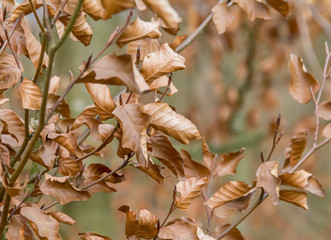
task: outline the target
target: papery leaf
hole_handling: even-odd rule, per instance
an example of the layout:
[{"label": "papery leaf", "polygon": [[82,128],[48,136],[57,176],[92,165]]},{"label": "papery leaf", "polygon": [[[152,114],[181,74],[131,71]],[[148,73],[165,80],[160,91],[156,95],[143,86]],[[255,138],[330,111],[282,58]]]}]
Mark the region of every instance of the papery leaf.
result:
[{"label": "papery leaf", "polygon": [[146,22],[137,17],[137,19],[133,22],[127,26],[127,27],[123,33],[117,40],[116,42],[119,47],[121,47],[130,42],[135,41],[141,39],[149,38],[156,39],[160,37],[161,35],[160,31],[158,30],[159,26],[159,22]]},{"label": "papery leaf", "polygon": [[317,178],[314,177],[312,175],[308,180],[308,185],[305,186],[304,189],[305,190],[310,192],[322,198],[326,197],[325,196],[325,193],[321,185],[317,179]]},{"label": "papery leaf", "polygon": [[162,23],[161,24],[164,29],[168,32],[174,35],[176,35],[176,34],[179,29],[179,23],[181,22],[181,18],[179,17],[177,12],[173,9],[168,0],[143,0],[143,1],[147,7],[151,9],[158,17],[162,19]]},{"label": "papery leaf", "polygon": [[144,58],[143,64],[141,68],[141,73],[147,82],[151,82],[157,78],[169,73],[184,69],[185,67],[184,63],[186,59],[180,55],[176,53],[171,49],[167,43],[161,44],[161,46],[159,51],[148,54]]},{"label": "papery leaf", "polygon": [[48,138],[53,140],[65,148],[69,151],[74,154],[78,157],[82,157],[84,154],[77,144],[77,138],[75,134],[73,132],[67,133],[58,134],[54,132],[50,132],[47,136]]},{"label": "papery leaf", "polygon": [[199,240],[216,240],[216,239],[208,235],[207,236],[199,226],[197,229],[197,236]]},{"label": "papery leaf", "polygon": [[301,192],[292,190],[280,190],[279,194],[279,199],[291,203],[300,207],[306,210],[308,209],[307,200],[307,195],[305,192]]},{"label": "papery leaf", "polygon": [[287,1],[283,0],[266,0],[271,6],[285,17],[288,15],[289,9],[289,5]]},{"label": "papery leaf", "polygon": [[83,1],[83,3],[82,7],[84,12],[85,12],[96,21],[102,19],[107,19],[111,17],[110,15],[106,16],[104,7],[103,6],[101,2],[101,0],[91,0],[87,1]]},{"label": "papery leaf", "polygon": [[197,225],[189,222],[183,221],[179,221],[172,224],[166,225],[168,226],[163,227],[159,230],[158,237],[161,240],[169,240],[167,239],[176,240],[189,240],[187,239],[194,240],[199,240],[199,239],[197,235]]},{"label": "papery leaf", "polygon": [[64,223],[70,225],[74,224],[76,221],[64,213],[62,212],[57,211],[53,211],[49,213],[46,213],[51,216],[56,220],[59,222]]},{"label": "papery leaf", "polygon": [[140,110],[144,113],[151,115],[151,126],[169,135],[182,143],[187,144],[190,140],[197,139],[201,137],[199,132],[195,125],[189,120],[183,116],[175,112],[168,104],[159,102],[155,102],[153,103],[147,104],[140,107]]},{"label": "papery leaf", "polygon": [[215,194],[207,200],[204,204],[209,206],[212,210],[228,202],[235,200],[244,196],[250,192],[253,188],[244,182],[240,181],[230,181],[219,188]]},{"label": "papery leaf", "polygon": [[326,101],[322,102],[319,106],[319,117],[320,117],[326,120],[331,120],[331,101]]},{"label": "papery leaf", "polygon": [[126,9],[135,7],[135,1],[133,0],[125,0],[127,1],[119,0],[101,0],[101,2],[105,10],[105,15],[104,17],[108,18],[112,15],[120,12]]},{"label": "papery leaf", "polygon": [[323,135],[327,138],[331,138],[331,123],[328,124],[328,125],[324,127],[323,131]]},{"label": "papery leaf", "polygon": [[59,85],[60,87],[61,77],[55,76],[53,76],[50,80],[48,93],[51,94],[52,94],[56,95],[58,91]]},{"label": "papery leaf", "polygon": [[[67,102],[63,99],[55,110],[55,112],[56,112],[60,113],[63,117],[68,118],[70,118],[70,108]],[[60,97],[60,96],[53,94],[48,94],[48,95],[47,101],[46,108],[49,112],[56,103]]]},{"label": "papery leaf", "polygon": [[58,161],[58,165],[59,165],[58,169],[58,173],[64,176],[68,176],[72,177],[79,173],[82,168],[82,161],[75,161],[74,159],[68,158],[59,158]]},{"label": "papery leaf", "polygon": [[127,55],[114,56],[116,55],[107,55],[103,57],[89,70],[83,76],[78,82],[88,83],[97,83],[113,85],[125,85],[131,90],[139,94],[145,92],[149,90],[149,88],[143,77],[139,72],[134,64],[131,59],[131,56],[126,54]]},{"label": "papery leaf", "polygon": [[10,88],[20,80],[21,76],[21,71],[18,67],[16,63],[15,58],[10,54],[6,52],[3,52],[0,56],[0,94],[2,94],[6,89]]},{"label": "papery leaf", "polygon": [[[9,109],[0,109],[0,120],[6,124],[6,128],[7,132],[13,136],[21,145],[24,140],[25,134],[24,125],[23,121],[19,118],[15,112]],[[4,131],[3,129],[3,133],[5,133]]]},{"label": "papery leaf", "polygon": [[213,165],[216,161],[215,156],[216,158],[216,154],[212,153],[211,152],[208,145],[206,140],[204,136],[203,139],[202,144],[203,160],[209,169],[209,170],[213,168],[214,167]]},{"label": "papery leaf", "polygon": [[23,108],[33,110],[39,110],[41,105],[42,95],[42,93],[39,87],[34,83],[30,80],[24,78],[20,86],[19,91],[19,95],[21,96],[22,106]]},{"label": "papery leaf", "polygon": [[258,187],[262,187],[269,195],[274,205],[278,204],[279,196],[280,179],[278,176],[278,162],[274,161],[268,161],[261,164],[256,173],[256,186]]},{"label": "papery leaf", "polygon": [[[83,176],[87,182],[89,179],[94,177],[97,176],[101,178],[102,177],[112,171],[111,169],[106,166],[102,164],[95,163],[89,164],[85,169],[83,173]],[[114,184],[122,182],[126,180],[124,175],[123,174],[113,173],[105,179],[104,180],[105,182],[114,183]]]},{"label": "papery leaf", "polygon": [[53,169],[55,161],[57,157],[57,153],[58,145],[55,141],[47,140],[44,143],[35,153],[41,160],[46,166],[47,168],[52,169]]},{"label": "papery leaf", "polygon": [[127,46],[127,53],[131,55],[132,59],[136,60],[138,45],[140,49],[140,59],[138,60],[142,61],[146,55],[150,54],[150,53],[158,51],[160,48],[160,44],[158,40],[156,39],[141,39],[143,40],[139,40],[132,42],[130,42]]},{"label": "papery leaf", "polygon": [[186,178],[195,177],[210,177],[211,174],[209,169],[207,167],[200,163],[193,160],[190,155],[186,150],[182,149],[181,151],[181,155],[184,162],[184,166],[185,176]]},{"label": "papery leaf", "polygon": [[212,8],[213,17],[213,21],[217,29],[218,33],[219,34],[220,34],[224,33],[227,27],[233,22],[234,18],[233,14],[229,11],[227,6],[227,2],[221,2],[223,3],[219,3]]},{"label": "papery leaf", "polygon": [[250,201],[252,197],[253,193],[251,194],[247,194],[243,196],[231,201],[226,203],[221,206],[214,209],[214,215],[220,219],[226,219],[232,215],[236,213],[242,212],[248,208]]},{"label": "papery leaf", "polygon": [[135,211],[128,211],[126,214],[126,219],[125,232],[127,237],[132,236],[136,236],[138,237],[147,239],[154,238],[157,233],[158,230],[156,225],[158,220],[155,215],[154,215],[149,211],[145,209],[141,209],[143,210]]},{"label": "papery leaf", "polygon": [[110,240],[112,239],[106,236],[103,236],[96,233],[90,232],[81,232],[83,233],[79,233],[79,235],[80,239],[85,240]]},{"label": "papery leaf", "polygon": [[93,105],[92,107],[91,105],[86,107],[85,108],[78,116],[74,121],[74,122],[71,127],[70,130],[74,130],[76,129],[85,123],[87,117],[88,118],[93,118],[97,116],[98,114],[98,113],[95,106]]},{"label": "papery leaf", "polygon": [[281,184],[282,184],[299,188],[304,188],[307,184],[308,186],[308,181],[312,174],[304,170],[298,170],[298,171],[291,173],[285,173],[279,176],[281,180]]},{"label": "papery leaf", "polygon": [[142,112],[137,104],[126,104],[117,107],[113,112],[120,124],[122,131],[122,140],[121,138],[122,147],[130,149],[136,153],[139,164],[143,166],[146,166],[148,158],[146,155],[147,153],[147,144],[144,146],[145,142],[142,137],[146,138],[146,130],[151,118],[149,115]]},{"label": "papery leaf", "polygon": [[194,177],[184,181],[180,181],[180,182],[176,184],[176,192],[180,194],[180,196],[177,196],[175,200],[175,206],[180,209],[187,210],[194,199],[195,198],[199,195],[201,191],[208,181],[207,178],[203,178],[199,179]]},{"label": "papery leaf", "polygon": [[157,165],[152,163],[153,162],[148,161],[147,166],[137,166],[135,167],[154,179],[156,181],[161,184],[164,184],[164,178],[161,173],[161,167]]},{"label": "papery leaf", "polygon": [[40,189],[42,193],[46,195],[50,195],[54,196],[61,205],[64,205],[72,201],[84,201],[92,197],[88,191],[82,191],[73,187],[69,181],[69,177],[56,177],[49,175],[46,173],[44,182],[41,184]]},{"label": "papery leaf", "polygon": [[115,109],[115,104],[111,95],[110,89],[107,85],[91,83],[86,83],[85,85],[87,90],[89,93],[97,109],[96,110],[100,113],[98,114],[104,116],[101,118],[105,120],[105,119],[113,117],[112,111]]},{"label": "papery leaf", "polygon": [[169,90],[171,90],[166,93],[167,96],[170,96],[178,92],[178,91],[172,81],[169,86],[168,82],[169,84],[169,79],[168,77],[164,75],[165,76],[160,77],[156,79],[149,85],[151,89],[151,91],[156,91],[158,93],[164,93],[158,89],[162,87],[169,87]]},{"label": "papery leaf", "polygon": [[26,218],[21,215],[13,215],[9,223],[8,229],[6,235],[6,239],[11,240],[17,240],[33,239],[33,234],[26,224],[27,220]]},{"label": "papery leaf", "polygon": [[4,174],[0,177],[0,180],[3,186],[6,190],[7,193],[12,197],[13,197],[17,196],[21,194],[23,189],[25,188],[28,182],[28,177],[26,174],[25,178],[22,177],[17,180],[14,184],[10,184],[7,178],[7,176],[8,175]]},{"label": "papery leaf", "polygon": [[179,47],[185,40],[185,38],[186,40],[188,36],[187,35],[183,35],[181,36],[176,36],[172,43],[169,44],[170,48],[172,48],[175,52],[178,46]]},{"label": "papery leaf", "polygon": [[234,2],[238,4],[247,14],[250,21],[254,21],[256,18],[260,18],[266,20],[270,19],[271,17],[271,15],[269,9],[261,2],[259,2],[255,0],[234,0]]},{"label": "papery leaf", "polygon": [[218,163],[215,169],[215,174],[216,174],[221,177],[228,175],[233,175],[236,173],[236,169],[239,163],[244,157],[244,152],[245,148],[242,148],[240,151],[236,152],[224,153],[222,154]]},{"label": "papery leaf", "polygon": [[308,103],[312,98],[310,87],[312,89],[315,94],[320,88],[320,83],[308,72],[307,71],[305,66],[303,63],[301,58],[291,53],[290,58],[289,65],[289,69],[291,76],[291,78],[289,86],[289,91],[292,97],[297,101],[302,104]]},{"label": "papery leaf", "polygon": [[180,154],[179,153],[173,146],[167,137],[161,134],[157,134],[150,137],[152,151],[151,155],[158,159],[160,161],[176,176],[181,180],[184,178],[184,165],[183,160]]},{"label": "papery leaf", "polygon": [[62,238],[61,237],[58,232],[59,232],[59,224],[53,217],[48,215],[41,210],[40,208],[36,207],[22,207],[20,210],[20,214],[28,219],[33,222],[37,226],[39,235],[48,239],[60,240]]},{"label": "papery leaf", "polygon": [[308,136],[308,130],[303,130],[297,133],[292,137],[290,145],[285,149],[285,154],[284,152],[285,158],[285,162],[283,168],[286,169],[293,167],[297,164],[301,157],[306,145]]},{"label": "papery leaf", "polygon": [[[244,240],[244,239],[241,233],[237,228],[234,228],[226,235],[221,239],[228,240]],[[215,231],[219,234],[226,230],[229,226],[230,228],[230,224],[226,223],[224,223],[217,227],[216,227]]]}]

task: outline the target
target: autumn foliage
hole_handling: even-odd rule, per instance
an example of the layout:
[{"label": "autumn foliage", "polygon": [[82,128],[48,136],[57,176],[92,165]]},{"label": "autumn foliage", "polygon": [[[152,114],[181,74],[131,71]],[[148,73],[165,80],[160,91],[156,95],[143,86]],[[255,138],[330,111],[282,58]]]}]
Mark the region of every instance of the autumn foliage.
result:
[{"label": "autumn foliage", "polygon": [[[125,170],[130,167],[134,169],[133,174],[141,172],[159,184],[160,191],[165,191],[169,205],[165,216],[155,213],[152,208],[131,209],[135,199],[123,199],[112,212],[125,217],[123,239],[196,240],[226,239],[237,240],[244,239],[245,233],[236,227],[267,198],[275,205],[284,201],[308,210],[307,198],[310,193],[323,198],[325,193],[317,177],[302,165],[317,151],[331,142],[331,99],[324,91],[331,76],[330,60],[331,56],[327,43],[319,48],[326,50],[324,69],[318,68],[320,78],[308,71],[303,60],[295,50],[290,54],[285,54],[277,43],[277,21],[286,22],[291,30],[300,28],[300,3],[282,0],[263,0],[201,1],[209,12],[201,19],[193,14],[193,4],[183,0],[172,4],[167,0],[27,0],[22,1],[2,0],[0,20],[0,97],[0,163],[1,181],[0,192],[1,210],[0,231],[3,239],[15,240],[28,239],[62,239],[60,224],[74,225],[76,221],[65,213],[52,208],[57,205],[65,205],[74,201],[87,201],[96,193],[120,194],[124,182],[131,184]],[[212,140],[231,141],[237,137],[235,123],[240,116],[247,95],[253,87],[254,67],[264,80],[262,105],[272,106],[281,111],[269,80],[271,75],[276,73],[285,58],[288,63],[288,92],[298,104],[313,103],[315,111],[308,114],[313,117],[313,128],[305,127],[287,132],[285,148],[278,146],[284,135],[281,114],[271,116],[271,130],[265,135],[270,149],[254,157],[259,164],[250,180],[245,182],[236,168],[246,156],[247,140],[228,151],[210,147]],[[199,131],[196,118],[181,113],[166,101],[175,93],[180,94],[176,86],[176,71],[190,72],[203,46],[194,45],[194,40],[210,24],[213,29],[203,33],[207,37],[212,50],[214,91],[222,93],[217,117],[209,128]],[[69,38],[85,46],[90,46],[93,34],[89,21],[107,20],[112,23],[112,18],[120,12],[124,16],[107,41],[86,59],[81,59],[78,74],[60,72],[61,76],[55,75],[54,67],[61,69],[61,62],[56,60],[58,53]],[[224,88],[217,65],[223,53],[218,47],[221,35],[229,50],[233,47],[235,31],[241,32],[240,23],[245,23],[247,28],[252,28],[247,48],[247,57],[244,62],[246,77],[243,85],[236,88]],[[268,40],[277,47],[270,57],[256,67],[253,62],[257,52],[255,29],[261,28],[274,37]],[[87,106],[74,118],[71,104],[66,97],[75,85],[83,85],[93,104]],[[196,161],[190,151],[177,148],[197,140],[202,144],[197,151],[202,151],[202,161]],[[93,232],[81,232],[70,239],[97,240],[108,240],[112,237]],[[255,112],[251,111],[246,115],[250,129],[259,124]],[[188,218],[193,202],[200,202],[196,216]],[[23,70],[34,67],[34,73],[30,80]],[[323,15],[317,15],[317,24],[323,22]],[[182,33],[183,21],[187,26],[188,33]],[[308,66],[317,66],[312,56]],[[184,58],[181,52],[192,47]],[[116,155],[106,151],[111,145]],[[90,157],[98,157],[98,162],[90,162]],[[320,28],[328,34],[329,25]],[[176,10],[177,6],[186,10],[182,13]],[[312,4],[312,10],[316,15],[318,10]],[[261,150],[259,143],[253,148]],[[115,87],[122,89],[116,94]],[[65,82],[63,74],[70,80]],[[155,194],[151,189],[148,194]]]}]

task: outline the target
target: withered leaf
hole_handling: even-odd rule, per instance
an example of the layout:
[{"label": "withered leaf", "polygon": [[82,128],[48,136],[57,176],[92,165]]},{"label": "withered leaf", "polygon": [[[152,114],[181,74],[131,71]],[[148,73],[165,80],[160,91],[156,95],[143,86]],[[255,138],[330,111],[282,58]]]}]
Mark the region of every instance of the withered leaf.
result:
[{"label": "withered leaf", "polygon": [[292,190],[280,190],[279,195],[280,193],[279,198],[284,201],[291,203],[300,207],[306,210],[308,209],[307,200],[307,195],[305,192],[301,192]]},{"label": "withered leaf", "polygon": [[[84,169],[83,175],[87,182],[90,178],[97,176],[101,178],[102,177],[112,171],[111,169],[106,166],[102,164],[94,163],[90,164]],[[125,181],[125,176],[121,174],[115,173],[113,173],[105,179],[104,180],[104,181],[116,184],[117,183],[119,183]]]},{"label": "withered leaf", "polygon": [[127,46],[127,51],[132,57],[132,59],[136,60],[137,54],[137,50],[139,46],[140,49],[140,59],[138,60],[142,61],[147,54],[158,51],[160,48],[160,44],[158,40],[156,39],[141,39],[143,40],[139,40],[132,42],[130,42]]},{"label": "withered leaf", "polygon": [[79,233],[79,235],[80,239],[85,240],[110,240],[112,239],[106,236],[103,236],[93,232],[81,232],[83,233]]},{"label": "withered leaf", "polygon": [[[63,99],[55,110],[55,112],[57,112],[59,113],[66,118],[70,118],[70,108],[67,102]],[[53,94],[48,94],[48,95],[47,101],[46,108],[49,112],[56,103],[60,97],[60,96]]]},{"label": "withered leaf", "polygon": [[326,101],[322,102],[319,106],[319,117],[320,117],[326,120],[331,120],[331,101]]},{"label": "withered leaf", "polygon": [[325,193],[323,189],[321,184],[319,182],[316,177],[311,176],[308,180],[308,185],[305,186],[304,189],[305,190],[310,192],[322,198],[326,197],[325,196]]},{"label": "withered leaf", "polygon": [[188,144],[190,140],[197,139],[201,137],[199,132],[195,125],[189,120],[183,116],[175,112],[168,104],[160,102],[155,102],[153,103],[147,104],[140,107],[141,111],[151,116],[151,126],[163,132],[164,133],[169,135],[184,144]]},{"label": "withered leaf", "polygon": [[329,123],[323,130],[323,134],[326,138],[330,138],[331,140],[331,123]]},{"label": "withered leaf", "polygon": [[112,112],[115,108],[115,104],[111,95],[110,89],[107,85],[101,84],[89,83],[85,83],[86,88],[90,95],[96,107],[96,111],[98,111],[99,115],[102,115],[102,119],[106,120],[108,118],[114,117],[113,116]]},{"label": "withered leaf", "polygon": [[57,211],[53,211],[49,213],[46,213],[51,216],[56,220],[59,222],[64,223],[70,225],[74,224],[76,221],[64,213],[62,212]]},{"label": "withered leaf", "polygon": [[212,153],[210,150],[206,140],[204,136],[203,139],[202,144],[203,160],[209,169],[209,170],[213,168],[215,166],[213,166],[216,161],[215,156],[216,158],[216,154]]},{"label": "withered leaf", "polygon": [[278,176],[278,162],[274,161],[268,161],[261,164],[256,173],[256,186],[258,187],[262,187],[269,195],[274,205],[278,204],[279,196],[280,179]]},{"label": "withered leaf", "polygon": [[283,168],[286,169],[291,168],[289,167],[294,167],[300,159],[305,148],[307,142],[308,134],[308,130],[303,130],[297,133],[292,137],[290,145],[285,149],[285,154],[284,152],[285,158],[285,162]]},{"label": "withered leaf", "polygon": [[320,87],[320,83],[308,72],[307,71],[305,66],[303,63],[301,58],[291,53],[290,58],[289,65],[289,69],[291,76],[291,78],[289,86],[289,91],[292,97],[297,101],[302,104],[308,103],[312,98],[310,87],[312,89],[315,94],[318,91]]},{"label": "withered leaf", "polygon": [[98,114],[98,113],[95,106],[87,106],[78,116],[75,120],[71,127],[71,130],[75,130],[76,129],[85,123],[87,117],[93,118],[97,116]]},{"label": "withered leaf", "polygon": [[148,158],[147,153],[146,130],[151,118],[149,115],[141,111],[140,110],[138,104],[126,104],[117,107],[113,112],[120,124],[122,131],[122,140],[121,138],[122,147],[130,149],[136,153],[138,162],[141,166],[146,166]]},{"label": "withered leaf", "polygon": [[141,39],[150,38],[155,39],[160,37],[161,35],[160,31],[158,30],[159,26],[159,22],[146,22],[137,17],[137,19],[129,25],[121,35],[116,42],[119,47],[121,47],[130,42],[135,41]]},{"label": "withered leaf", "polygon": [[240,181],[230,181],[219,188],[215,194],[207,200],[204,204],[209,206],[210,208],[214,209],[228,202],[235,200],[244,196],[248,194],[253,188],[244,182]]},{"label": "withered leaf", "polygon": [[261,2],[259,2],[255,0],[234,0],[234,2],[238,4],[247,14],[250,21],[254,21],[256,18],[260,18],[266,20],[270,19],[271,17],[271,15],[269,9]]},{"label": "withered leaf", "polygon": [[72,177],[79,173],[82,167],[82,161],[75,161],[74,159],[70,158],[59,158],[58,161],[59,168],[58,169],[59,174]]},{"label": "withered leaf", "polygon": [[158,93],[164,93],[160,91],[159,88],[163,87],[169,87],[169,90],[171,91],[167,91],[166,95],[169,96],[173,95],[174,94],[178,91],[172,81],[169,86],[168,86],[169,78],[165,75],[156,79],[149,85],[152,91],[154,90],[155,91]]},{"label": "withered leaf", "polygon": [[38,229],[39,235],[48,239],[60,240],[62,238],[61,237],[58,232],[59,232],[59,224],[53,217],[48,215],[41,210],[40,208],[36,207],[22,207],[20,211],[20,214],[28,219],[34,223],[35,223]]},{"label": "withered leaf", "polygon": [[21,96],[22,106],[23,108],[32,110],[36,110],[40,109],[42,97],[42,93],[39,87],[34,83],[32,81],[25,78],[24,78],[19,88],[19,95]]},{"label": "withered leaf", "polygon": [[105,10],[105,18],[109,18],[112,15],[120,12],[126,9],[135,7],[135,1],[133,0],[129,0],[125,1],[121,0],[101,0],[101,2]]},{"label": "withered leaf", "polygon": [[304,170],[298,170],[298,171],[291,173],[285,173],[279,176],[281,180],[281,184],[287,185],[299,188],[303,188],[308,185],[308,181],[312,174]]},{"label": "withered leaf", "polygon": [[143,209],[142,210],[136,211],[128,211],[126,214],[126,219],[125,232],[127,237],[131,236],[135,236],[147,239],[154,238],[157,233],[157,227],[156,225],[158,220],[155,215],[150,212],[149,210]]},{"label": "withered leaf", "polygon": [[288,15],[289,10],[289,6],[287,1],[283,0],[266,0],[271,6],[285,17]]},{"label": "withered leaf", "polygon": [[160,161],[176,176],[181,180],[184,178],[184,167],[183,160],[180,154],[179,153],[173,146],[167,137],[161,134],[156,134],[152,136],[151,135],[150,139],[152,147],[152,151],[151,155],[158,159]]},{"label": "withered leaf", "polygon": [[[244,239],[241,233],[237,228],[233,228],[229,233],[222,238],[222,239],[227,240],[244,240]],[[216,226],[216,230],[217,234],[221,233],[227,229],[229,226],[230,228],[230,224],[226,223],[224,223],[217,227]]]},{"label": "withered leaf", "polygon": [[184,63],[186,59],[180,55],[176,53],[171,49],[167,43],[161,44],[160,51],[153,52],[145,56],[144,59],[143,64],[141,68],[141,73],[147,82],[151,82],[157,78],[169,73],[184,69],[185,67]]},{"label": "withered leaf", "polygon": [[210,177],[210,171],[207,167],[200,163],[193,160],[190,155],[186,150],[182,149],[181,151],[181,155],[184,162],[184,166],[185,176],[186,178],[195,177]]},{"label": "withered leaf", "polygon": [[88,1],[83,1],[83,5],[82,7],[84,12],[85,12],[96,21],[100,19],[106,19],[111,17],[110,15],[106,16],[104,7],[103,6],[101,2],[101,0],[92,0]]},{"label": "withered leaf", "polygon": [[140,170],[146,174],[151,177],[156,181],[161,184],[164,184],[164,178],[161,173],[161,167],[155,164],[150,161],[148,161],[147,166],[136,166],[136,168]]},{"label": "withered leaf", "polygon": [[233,22],[234,18],[233,14],[229,11],[227,6],[227,2],[221,2],[223,3],[219,3],[212,8],[213,17],[213,21],[217,29],[218,33],[219,34],[220,34],[224,33],[227,27]]},{"label": "withered leaf", "polygon": [[216,174],[221,177],[228,175],[233,175],[236,173],[236,169],[238,165],[238,164],[244,157],[244,152],[245,148],[244,148],[237,152],[224,153],[222,154],[218,163],[215,170],[215,174]]},{"label": "withered leaf", "polygon": [[25,239],[33,239],[33,234],[26,224],[25,224],[27,221],[27,219],[21,215],[13,215],[10,221],[6,235],[6,239],[11,240],[15,240],[20,239],[18,240]]},{"label": "withered leaf", "polygon": [[173,9],[169,2],[169,0],[143,0],[146,6],[156,13],[157,16],[162,19],[162,23],[161,24],[164,29],[168,32],[174,35],[176,35],[176,34],[179,29],[179,23],[181,22],[181,18],[179,17],[177,12]]},{"label": "withered leaf", "polygon": [[207,178],[203,178],[199,179],[194,177],[184,181],[180,181],[180,182],[176,184],[176,191],[181,195],[176,197],[175,202],[175,206],[180,209],[187,210],[189,207],[191,203],[200,193],[208,181]]},{"label": "withered leaf", "polygon": [[216,239],[204,233],[202,229],[199,227],[197,229],[197,236],[199,240],[216,240]]},{"label": "withered leaf", "polygon": [[53,140],[65,148],[69,151],[74,154],[78,157],[82,157],[84,154],[82,150],[78,147],[77,142],[77,136],[72,132],[68,133],[64,133],[60,134],[54,132],[50,132],[47,136],[48,138]]},{"label": "withered leaf", "polygon": [[73,187],[69,181],[69,177],[55,177],[50,175],[46,173],[44,182],[41,184],[40,189],[43,194],[47,195],[51,195],[55,197],[61,205],[64,205],[72,201],[84,201],[90,198],[91,196],[89,192],[87,191],[82,191]]},{"label": "withered leaf", "polygon": [[3,133],[7,133],[6,132],[12,135],[21,145],[24,140],[25,134],[24,125],[23,121],[19,118],[15,112],[9,109],[0,109],[0,121],[4,122],[6,125],[6,131],[3,130]]},{"label": "withered leaf", "polygon": [[107,55],[103,57],[88,71],[84,75],[78,82],[88,83],[97,83],[113,85],[125,85],[131,90],[139,94],[147,91],[150,89],[143,77],[139,72],[134,64],[131,59],[131,56],[127,54],[118,56],[112,55]]},{"label": "withered leaf", "polygon": [[188,240],[186,239],[195,240],[199,240],[198,236],[197,235],[197,225],[190,222],[184,221],[177,221],[172,224],[166,225],[168,226],[163,227],[159,230],[158,237],[161,240],[166,240],[170,239],[175,240]]},{"label": "withered leaf", "polygon": [[6,89],[10,88],[20,80],[21,75],[21,71],[18,67],[16,63],[15,58],[10,54],[6,52],[3,52],[0,56],[0,80],[1,78],[0,85],[0,94],[2,94]]},{"label": "withered leaf", "polygon": [[175,52],[178,46],[179,47],[185,40],[185,38],[186,40],[188,36],[187,35],[183,35],[181,36],[176,36],[172,43],[169,44],[170,48],[172,48]]}]

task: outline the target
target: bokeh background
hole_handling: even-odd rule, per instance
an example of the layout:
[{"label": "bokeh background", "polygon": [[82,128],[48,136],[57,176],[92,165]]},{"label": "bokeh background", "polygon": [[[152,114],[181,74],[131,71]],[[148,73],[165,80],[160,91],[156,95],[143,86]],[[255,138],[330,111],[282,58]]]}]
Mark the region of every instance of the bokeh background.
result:
[{"label": "bokeh background", "polygon": [[[289,95],[288,88],[289,81],[288,62],[290,53],[302,57],[307,68],[317,79],[321,81],[325,58],[325,41],[331,44],[331,2],[327,0],[297,0],[295,5],[291,1],[291,10],[289,16],[284,19],[277,11],[272,11],[272,19],[268,21],[258,20],[250,23],[245,12],[235,6],[231,8],[236,19],[223,35],[218,35],[215,26],[209,24],[193,43],[181,53],[186,59],[186,69],[173,75],[173,82],[179,91],[171,97],[165,96],[164,101],[175,107],[178,112],[191,119],[206,138],[212,151],[219,155],[225,152],[236,151],[244,147],[246,155],[239,165],[236,175],[215,182],[213,191],[229,180],[243,180],[251,183],[254,179],[256,170],[260,163],[260,152],[269,153],[272,144],[273,126],[278,114],[282,115],[281,128],[285,132],[271,160],[284,161],[284,150],[293,134],[302,129],[309,128],[311,140],[315,127],[314,106],[312,102],[304,105],[298,103]],[[124,239],[125,215],[117,210],[121,205],[126,204],[135,210],[146,208],[163,220],[171,203],[172,190],[176,180],[169,172],[165,172],[166,180],[165,185],[161,186],[148,176],[133,168],[127,167],[124,171],[127,181],[118,185],[118,192],[112,194],[96,193],[90,200],[83,202],[72,202],[64,206],[53,207],[66,213],[78,222],[72,226],[61,226],[65,239],[77,239],[77,232],[91,231],[117,239]],[[242,223],[238,227],[246,239],[329,239],[331,235],[331,163],[330,158],[331,148],[326,146],[311,157],[304,167],[319,179],[325,190],[324,200],[309,193],[308,201],[309,211],[284,202],[275,207],[268,199]],[[125,11],[108,20],[95,22],[88,17],[88,21],[94,32],[91,45],[87,47],[70,39],[66,41],[56,58],[55,73],[62,77],[61,92],[69,82],[69,70],[76,76],[79,71],[78,67],[92,54],[96,54],[105,44],[113,30],[124,23],[129,12]],[[216,0],[177,0],[171,2],[183,20],[179,35],[190,35],[209,13]],[[75,117],[88,105],[92,102],[84,86],[77,84],[66,99],[71,107],[71,116]],[[177,210],[171,217],[188,216],[197,218],[204,223],[206,218],[201,199],[196,199],[188,211]],[[111,166],[117,166],[121,160],[116,156],[117,144],[113,143],[104,150],[105,158],[92,157],[86,162],[98,162]],[[177,150],[186,149],[194,160],[202,161],[201,140],[185,145],[173,142]],[[126,54],[126,47],[120,48],[113,44],[106,53]],[[33,66],[23,59],[25,66],[25,77],[33,76]],[[330,99],[331,81],[326,84],[323,100]],[[142,19],[149,20],[152,15],[147,11],[139,14]],[[111,86],[112,95],[114,96],[123,88]],[[153,93],[143,97],[144,102],[153,99]],[[174,37],[167,35],[163,38],[170,42]],[[99,144],[88,139],[87,143],[95,146]],[[32,16],[29,24],[36,26]],[[217,225],[218,219],[213,222]],[[307,146],[312,146],[310,141]]]}]

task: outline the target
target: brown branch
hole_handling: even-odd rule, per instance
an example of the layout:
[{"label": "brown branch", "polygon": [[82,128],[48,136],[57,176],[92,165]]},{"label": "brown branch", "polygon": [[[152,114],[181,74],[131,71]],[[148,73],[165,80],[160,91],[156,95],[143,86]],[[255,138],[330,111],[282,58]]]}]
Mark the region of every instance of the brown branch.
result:
[{"label": "brown branch", "polygon": [[[20,14],[16,20],[9,34],[9,39],[11,38],[18,25],[18,23],[19,23],[23,16],[23,14]],[[1,55],[5,48],[8,43],[8,40],[6,39],[0,49],[0,55]]]},{"label": "brown branch", "polygon": [[52,21],[51,25],[51,29],[55,26],[56,22],[59,18],[64,9],[65,5],[67,4],[68,0],[65,0],[61,2],[61,5],[59,9],[55,15]]},{"label": "brown branch", "polygon": [[39,27],[42,33],[46,33],[46,31],[41,22],[37,13],[36,14],[36,10],[32,1],[33,0],[29,0],[29,3],[31,7],[33,13]]},{"label": "brown branch", "polygon": [[0,223],[0,236],[1,236],[7,224],[7,219],[10,205],[11,201],[11,197],[10,196],[6,191],[4,199],[4,203],[3,207],[2,212]]}]

